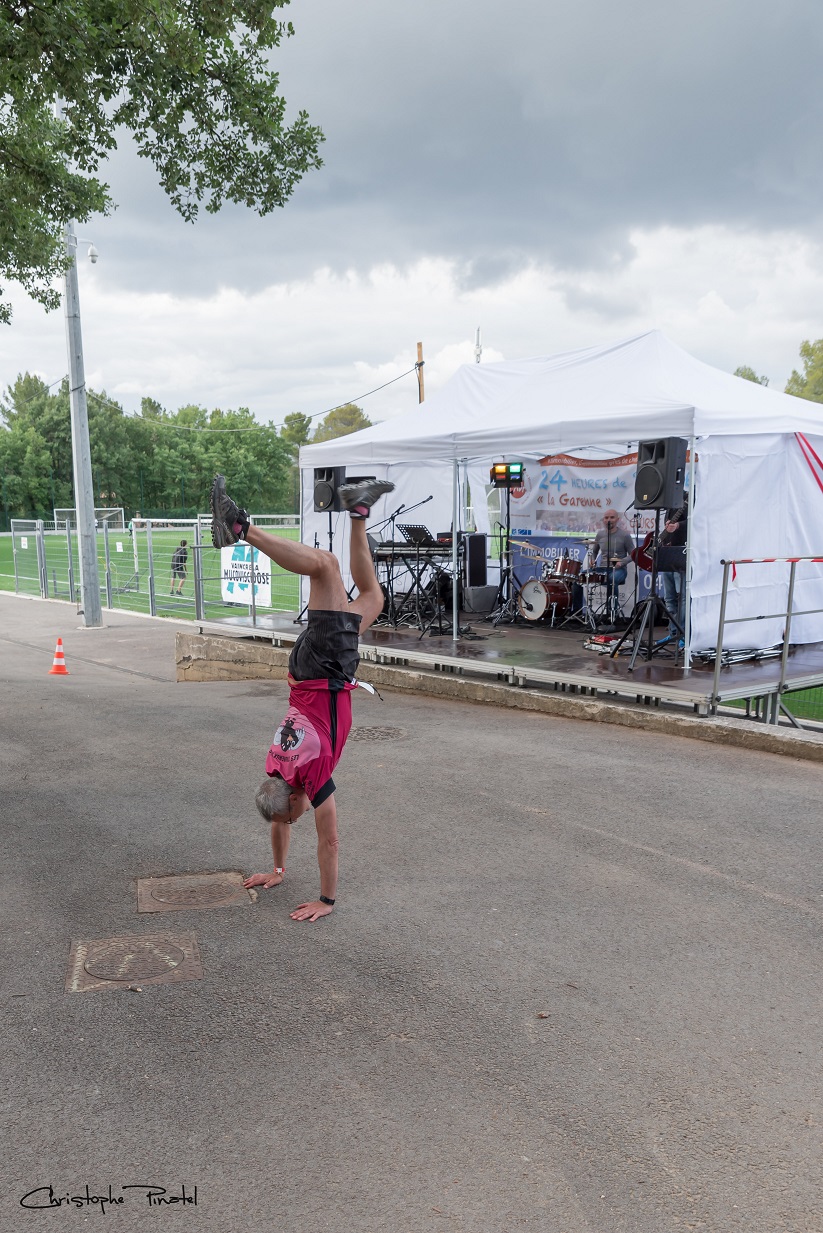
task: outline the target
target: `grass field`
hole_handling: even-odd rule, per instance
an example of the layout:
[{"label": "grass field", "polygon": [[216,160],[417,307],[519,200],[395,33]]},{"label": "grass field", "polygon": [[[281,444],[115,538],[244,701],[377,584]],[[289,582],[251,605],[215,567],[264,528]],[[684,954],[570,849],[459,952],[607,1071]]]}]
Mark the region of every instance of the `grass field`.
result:
[{"label": "grass field", "polygon": [[[190,529],[177,528],[152,531],[152,555],[157,615],[195,619],[193,553],[193,536]],[[129,532],[110,531],[109,535],[112,587],[112,608],[149,613],[149,559],[146,531],[137,532],[136,547]],[[215,618],[249,610],[247,604],[226,604],[221,597],[220,554],[210,543],[201,548],[205,616]],[[63,533],[47,533],[45,537],[49,597],[69,600],[70,595],[67,541]],[[299,579],[272,563],[271,611],[296,611],[299,607]],[[19,592],[40,595],[35,537],[30,535],[25,549],[17,537],[17,581]],[[171,595],[171,559],[182,537],[189,543],[188,573],[181,596]],[[0,535],[0,590],[15,590],[15,571],[11,535]],[[98,556],[102,602],[106,605],[104,540],[98,535]],[[266,528],[285,538],[299,539],[298,528]],[[75,588],[80,584],[76,535],[72,541]]]}]

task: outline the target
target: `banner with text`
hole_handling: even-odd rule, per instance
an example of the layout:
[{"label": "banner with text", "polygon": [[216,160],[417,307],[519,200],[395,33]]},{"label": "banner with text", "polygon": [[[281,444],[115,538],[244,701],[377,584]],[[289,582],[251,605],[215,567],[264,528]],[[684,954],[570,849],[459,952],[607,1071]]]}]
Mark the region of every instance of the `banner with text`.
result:
[{"label": "banner with text", "polygon": [[[637,454],[632,452],[623,456],[603,459],[588,459],[566,454],[551,455],[525,464],[523,487],[511,490],[511,529],[514,536],[573,534],[592,535],[601,527],[604,513],[611,509],[618,510],[627,526],[635,514],[633,504]],[[639,511],[640,526],[631,521],[631,531],[643,535],[654,528],[654,510]]]},{"label": "banner with text", "polygon": [[268,557],[244,543],[239,543],[221,549],[221,596],[224,602],[251,604],[251,588],[253,580],[255,604],[264,607],[271,607],[271,563]]}]

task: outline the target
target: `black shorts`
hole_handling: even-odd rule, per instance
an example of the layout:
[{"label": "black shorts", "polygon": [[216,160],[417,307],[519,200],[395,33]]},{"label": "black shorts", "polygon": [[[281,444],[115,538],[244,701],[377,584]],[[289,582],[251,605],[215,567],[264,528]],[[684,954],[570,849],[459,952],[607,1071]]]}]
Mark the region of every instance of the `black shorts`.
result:
[{"label": "black shorts", "polygon": [[315,680],[326,679],[342,686],[345,682],[353,680],[359,664],[358,644],[361,615],[350,611],[309,610],[307,616],[307,628],[300,635],[294,645],[289,660],[289,672],[294,680]]}]

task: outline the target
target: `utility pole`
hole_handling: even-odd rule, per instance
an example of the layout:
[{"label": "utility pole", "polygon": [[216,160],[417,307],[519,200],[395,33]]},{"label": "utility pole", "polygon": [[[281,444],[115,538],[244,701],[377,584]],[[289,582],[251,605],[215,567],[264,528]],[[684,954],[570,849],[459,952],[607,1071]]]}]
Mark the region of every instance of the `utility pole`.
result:
[{"label": "utility pole", "polygon": [[77,241],[72,224],[68,223],[65,229],[66,248],[71,264],[65,275],[65,293],[64,297],[69,376],[74,489],[79,555],[81,596],[83,621],[86,627],[99,627],[103,625],[97,553],[96,532],[83,353],[76,257]]},{"label": "utility pole", "polygon": [[476,340],[474,352],[476,363],[480,365],[482,353],[481,333],[480,327],[478,327],[476,333]]},{"label": "utility pole", "polygon": [[419,403],[422,404],[424,400],[424,381],[423,370],[424,366],[423,353],[423,347],[422,342],[417,342],[417,360],[416,367],[419,391]]}]

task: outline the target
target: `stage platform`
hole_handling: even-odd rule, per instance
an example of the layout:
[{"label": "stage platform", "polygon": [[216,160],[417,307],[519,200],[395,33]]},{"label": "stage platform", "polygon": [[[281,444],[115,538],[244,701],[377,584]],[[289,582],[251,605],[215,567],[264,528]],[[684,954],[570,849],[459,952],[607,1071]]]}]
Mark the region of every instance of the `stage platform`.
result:
[{"label": "stage platform", "polygon": [[[780,678],[780,658],[736,662],[721,668],[718,699],[712,700],[714,665],[695,663],[688,671],[677,665],[670,653],[660,652],[648,663],[639,655],[634,670],[630,670],[630,653],[614,657],[583,648],[590,634],[584,629],[554,629],[540,622],[494,625],[474,615],[463,613],[460,619],[461,636],[454,642],[450,633],[420,636],[420,630],[376,625],[361,639],[361,656],[366,661],[502,681],[514,686],[538,686],[594,696],[615,696],[646,705],[665,703],[690,709],[703,716],[714,712],[716,705],[746,699],[767,698],[775,694]],[[235,616],[199,623],[201,632],[262,638],[284,648],[294,641],[305,625],[295,624],[296,613],[258,615],[255,625],[250,616]],[[823,685],[823,647],[796,647],[789,654],[785,689],[796,690]]]}]

